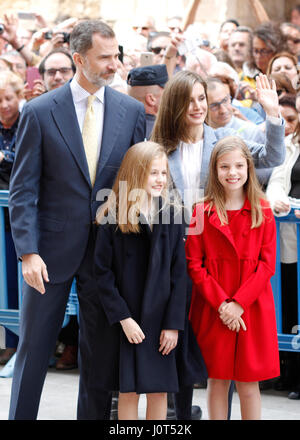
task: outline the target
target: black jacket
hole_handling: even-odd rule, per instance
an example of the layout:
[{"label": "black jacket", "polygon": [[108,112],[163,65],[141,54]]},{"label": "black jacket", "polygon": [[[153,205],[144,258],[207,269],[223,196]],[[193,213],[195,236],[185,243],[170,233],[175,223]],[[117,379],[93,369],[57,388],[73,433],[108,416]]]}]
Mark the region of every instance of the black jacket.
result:
[{"label": "black jacket", "polygon": [[[163,224],[161,211],[158,224],[153,225],[153,233],[148,224],[142,224],[140,233],[123,234],[115,225],[102,225],[98,227],[95,256],[95,265],[96,277],[99,288],[99,296],[107,317],[107,325],[104,330],[106,335],[98,342],[103,344],[102,387],[112,390],[141,393],[154,392],[178,392],[178,377],[175,350],[165,357],[158,351],[160,334],[163,329],[184,329],[186,318],[186,263],[184,245],[184,225],[175,223],[172,211],[169,224]],[[144,341],[137,345],[129,343],[118,321],[130,317],[135,318],[145,335]]]}]

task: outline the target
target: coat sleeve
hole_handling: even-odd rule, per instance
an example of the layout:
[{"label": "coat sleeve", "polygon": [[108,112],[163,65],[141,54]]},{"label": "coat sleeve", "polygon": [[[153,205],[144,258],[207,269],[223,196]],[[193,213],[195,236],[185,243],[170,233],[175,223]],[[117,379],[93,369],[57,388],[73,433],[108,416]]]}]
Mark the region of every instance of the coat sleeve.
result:
[{"label": "coat sleeve", "polygon": [[162,328],[165,329],[171,329],[184,330],[186,311],[187,273],[184,243],[184,225],[180,224],[172,225],[175,233],[175,241],[173,249],[170,271],[171,269],[171,292],[164,318]]},{"label": "coat sleeve", "polygon": [[25,254],[34,253],[39,253],[38,244],[38,205],[40,186],[41,173],[43,168],[42,159],[42,139],[39,121],[34,111],[29,104],[25,104],[21,114],[20,120],[17,132],[15,157],[10,182],[9,210],[13,237],[18,258]]},{"label": "coat sleeve", "polygon": [[95,275],[98,287],[99,297],[104,310],[110,325],[117,323],[124,319],[131,317],[131,314],[125,301],[121,296],[117,287],[116,276],[113,269],[113,236],[112,238],[113,230],[106,225],[101,225],[98,227],[96,240],[94,262],[94,267]]},{"label": "coat sleeve", "polygon": [[257,267],[255,271],[239,288],[232,299],[238,302],[242,306],[244,310],[251,305],[266,288],[266,286],[275,272],[276,256],[276,229],[275,220],[271,210],[266,208],[265,215],[265,221],[261,227],[264,227],[264,234]]},{"label": "coat sleeve", "polygon": [[[283,164],[273,169],[271,176],[269,180],[266,192],[267,197],[273,210],[274,210],[275,201],[279,200],[289,205],[290,203],[288,198],[288,194],[290,190],[291,186],[291,171],[295,162],[291,159],[295,156],[296,160],[296,156],[294,152],[297,147],[292,143],[291,135],[286,138],[286,156],[285,160]],[[287,215],[288,211],[284,213],[279,215]]]},{"label": "coat sleeve", "polygon": [[205,247],[204,247],[202,227],[200,229],[197,234],[192,233],[192,225],[195,224],[195,218],[198,217],[198,225],[204,217],[203,209],[197,206],[192,217],[189,233],[186,244],[186,255],[188,268],[188,272],[192,280],[194,287],[196,287],[197,294],[202,295],[205,299],[217,311],[221,303],[229,299],[228,296],[219,284],[209,273],[205,265]]},{"label": "coat sleeve", "polygon": [[133,135],[132,141],[132,145],[144,141],[146,138],[146,121],[145,110],[143,105],[139,105],[139,107],[135,128]]},{"label": "coat sleeve", "polygon": [[[281,165],[285,158],[285,145],[284,141],[285,125],[284,121],[281,117],[278,124],[273,122],[267,118],[266,121],[266,134],[264,143],[260,143],[253,141],[244,140],[250,151],[256,168],[272,168]],[[222,127],[215,130],[216,137],[219,139],[229,135],[239,135],[233,128]]]},{"label": "coat sleeve", "polygon": [[285,126],[283,120],[279,126],[266,119],[266,140],[265,145],[254,142],[246,142],[250,150],[256,167],[261,168],[275,167],[280,165],[283,163],[285,156],[285,151],[284,134]]}]

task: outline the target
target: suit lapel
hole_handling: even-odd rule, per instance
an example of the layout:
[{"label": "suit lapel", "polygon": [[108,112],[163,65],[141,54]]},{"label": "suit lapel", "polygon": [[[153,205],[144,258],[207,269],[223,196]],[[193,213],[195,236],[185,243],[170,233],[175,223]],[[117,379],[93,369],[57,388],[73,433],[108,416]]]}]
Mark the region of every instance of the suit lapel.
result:
[{"label": "suit lapel", "polygon": [[168,163],[171,176],[176,188],[178,191],[182,200],[184,200],[184,181],[182,172],[181,167],[181,162],[180,149],[177,147],[168,157]]},{"label": "suit lapel", "polygon": [[[211,215],[208,217],[210,224],[214,226],[217,229],[227,238],[234,248],[238,255],[238,251],[236,247],[235,241],[232,234],[231,230],[228,224],[226,224],[222,226],[220,220],[214,207],[213,206]],[[240,211],[247,211],[250,213],[249,215],[251,218],[251,206],[249,200],[246,198],[243,206]],[[237,227],[240,227],[241,223],[240,213],[237,213],[234,218],[233,216],[232,222],[237,222]]]},{"label": "suit lapel", "polygon": [[111,153],[116,142],[126,115],[126,108],[122,104],[122,95],[116,93],[109,87],[105,87],[104,115],[103,130],[101,147],[97,173],[98,176],[103,169]]},{"label": "suit lapel", "polygon": [[84,150],[81,133],[79,127],[70,87],[68,83],[57,90],[57,92],[53,98],[54,104],[53,108],[51,110],[52,115],[60,133],[73,156],[77,164],[88,183],[91,185],[90,180],[88,166]]},{"label": "suit lapel", "polygon": [[228,240],[232,245],[236,251],[236,249],[235,243],[230,229],[230,228],[228,224],[221,225],[221,223],[216,211],[213,211],[209,217],[209,221],[211,224],[213,226],[221,232]]},{"label": "suit lapel", "polygon": [[205,188],[206,183],[208,177],[209,165],[211,154],[217,140],[213,129],[205,124],[204,125],[204,132],[203,149],[201,167],[200,178],[200,182],[201,188]]}]

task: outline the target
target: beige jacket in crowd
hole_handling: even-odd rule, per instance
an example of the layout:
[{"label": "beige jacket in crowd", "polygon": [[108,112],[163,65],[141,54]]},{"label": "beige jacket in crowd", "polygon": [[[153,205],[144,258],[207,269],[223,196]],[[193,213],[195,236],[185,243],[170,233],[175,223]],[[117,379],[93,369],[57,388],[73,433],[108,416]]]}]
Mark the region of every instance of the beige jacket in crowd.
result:
[{"label": "beige jacket in crowd", "polygon": [[[292,141],[292,135],[288,135],[285,140],[286,148],[286,156],[283,164],[274,168],[269,181],[266,193],[268,200],[269,200],[275,216],[279,217],[288,214],[289,212],[278,214],[274,213],[274,205],[277,199],[285,203],[290,204],[288,197],[291,187],[291,175],[292,169],[300,153],[299,139]],[[297,262],[297,247],[296,224],[290,223],[282,223],[280,226],[280,239],[281,261],[283,263],[293,263]]]}]

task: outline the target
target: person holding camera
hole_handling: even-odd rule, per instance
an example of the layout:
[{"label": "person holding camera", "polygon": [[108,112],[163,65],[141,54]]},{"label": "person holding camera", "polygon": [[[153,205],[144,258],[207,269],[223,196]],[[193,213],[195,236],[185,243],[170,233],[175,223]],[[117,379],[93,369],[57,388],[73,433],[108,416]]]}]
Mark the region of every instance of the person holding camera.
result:
[{"label": "person holding camera", "polygon": [[33,88],[30,88],[28,84],[25,85],[25,97],[27,101],[49,91],[53,90],[62,86],[67,82],[72,79],[76,71],[76,67],[69,51],[62,48],[58,48],[53,50],[44,57],[40,64],[38,69],[41,76],[41,78],[34,80]]},{"label": "person holding camera", "polygon": [[15,51],[19,52],[19,54],[23,57],[25,61],[27,66],[33,66],[37,65],[40,61],[40,57],[29,48],[28,43],[26,46],[18,37],[18,20],[16,16],[4,14],[2,26],[0,29],[1,34],[1,38],[9,43]]}]

